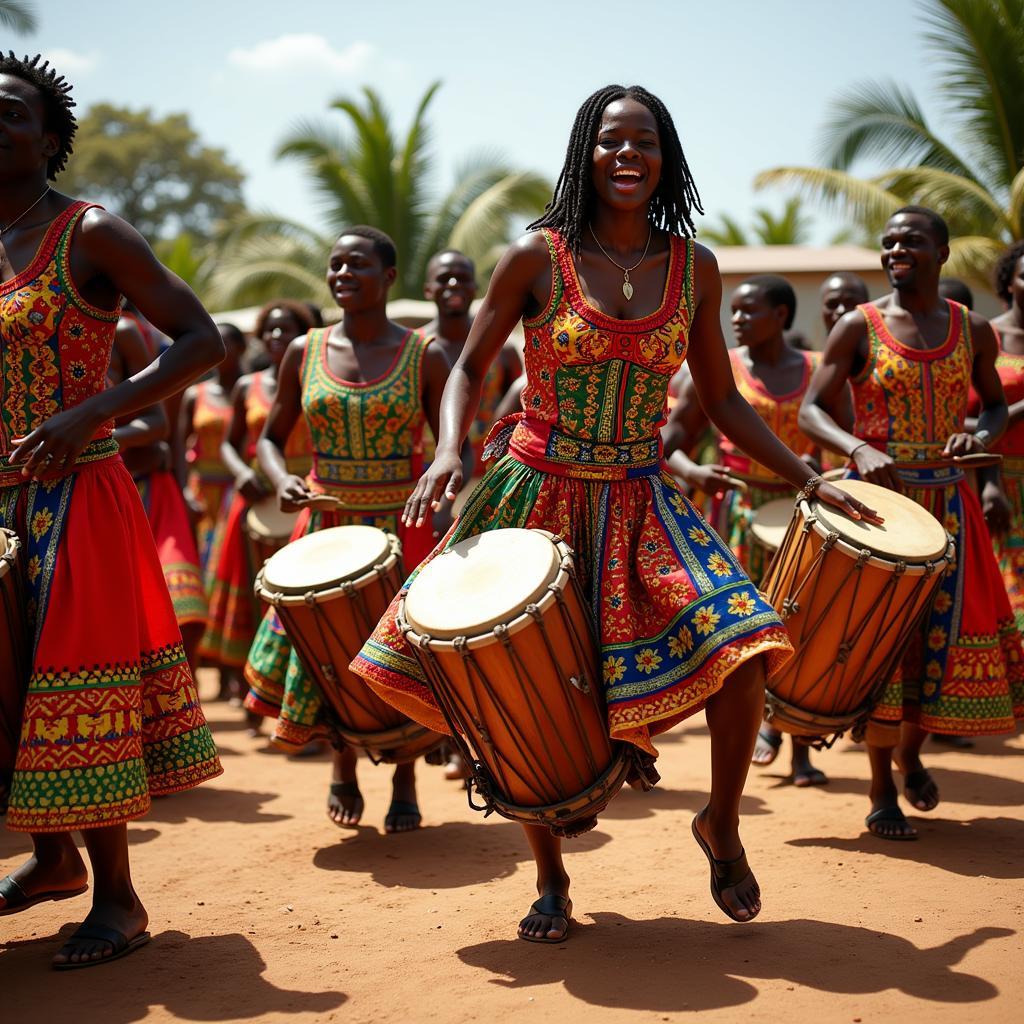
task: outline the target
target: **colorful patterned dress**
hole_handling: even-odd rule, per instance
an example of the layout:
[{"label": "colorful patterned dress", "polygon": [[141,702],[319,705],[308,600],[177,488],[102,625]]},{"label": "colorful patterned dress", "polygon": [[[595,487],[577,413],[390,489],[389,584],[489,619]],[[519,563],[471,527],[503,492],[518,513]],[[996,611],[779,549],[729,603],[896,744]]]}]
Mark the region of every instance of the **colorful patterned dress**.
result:
[{"label": "colorful patterned dress", "polygon": [[[564,537],[572,547],[600,647],[610,734],[657,755],[650,737],[698,711],[737,666],[755,655],[766,654],[769,670],[784,662],[792,650],[785,628],[725,546],[661,466],[660,426],[664,421],[668,383],[685,358],[693,305],[694,243],[673,236],[664,298],[657,312],[638,320],[619,320],[603,314],[586,301],[568,248],[556,232],[544,231],[553,265],[550,305],[537,317],[526,321],[524,411],[510,436],[508,453],[494,463],[468,499],[462,515],[436,551],[481,532],[502,527],[542,528]],[[352,666],[380,695],[429,728],[447,732],[418,665],[396,626],[397,598]]]},{"label": "colorful patterned dress", "polygon": [[23,548],[31,629],[31,668],[28,680],[0,679],[0,685],[28,685],[7,823],[13,830],[43,833],[112,825],[139,817],[148,810],[152,796],[188,789],[222,772],[186,659],[154,543],[138,494],[111,435],[113,423],[104,424],[64,478],[42,484],[24,479],[7,461],[16,439],[105,388],[118,313],[92,307],[77,291],[70,275],[70,249],[75,226],[90,204],[74,203],[54,220],[29,268],[0,286],[0,523],[19,535]]},{"label": "colorful patterned dress", "polygon": [[229,428],[232,412],[231,404],[224,400],[216,401],[209,381],[196,384],[192,418],[193,441],[186,455],[189,470],[187,484],[190,490],[204,503],[206,510],[196,525],[200,561],[205,575],[208,566],[215,527],[225,513],[234,481],[221,458],[220,449]]},{"label": "colorful patterned dress", "polygon": [[[225,667],[243,668],[258,625],[260,611],[252,590],[254,575],[243,525],[249,506],[241,494],[235,492],[224,516],[218,523],[211,548],[206,577],[206,585],[209,596],[209,612],[206,629],[198,652],[203,659]],[[256,446],[265,424],[272,403],[264,371],[254,374],[247,391],[245,408],[246,424],[245,456],[269,490],[270,485],[259,469],[256,459]],[[300,421],[290,435],[284,451],[289,472],[304,475],[310,467],[310,438],[304,422]]]},{"label": "colorful patterned dress", "polygon": [[[992,449],[1004,456],[1001,468],[1002,484],[1011,506],[1011,518],[1008,530],[1000,536],[993,536],[992,543],[1014,613],[1018,629],[1024,633],[1024,420],[1011,427]],[[1024,354],[1014,354],[1001,349],[996,365],[1008,405],[1024,400]],[[970,416],[977,416],[981,407],[980,399],[972,389],[968,411]],[[998,339],[998,329],[992,325]]]},{"label": "colorful patterned dress", "polygon": [[877,724],[895,724],[907,719],[932,732],[955,735],[979,735],[1013,731],[1016,720],[1024,717],[1024,660],[1020,639],[977,498],[961,470],[943,465],[939,457],[950,435],[963,430],[974,357],[968,313],[964,307],[949,301],[949,333],[942,346],[922,351],[904,346],[889,331],[879,310],[871,303],[859,307],[866,319],[871,353],[862,372],[851,381],[855,418],[854,434],[895,459],[906,493],[942,522],[956,543],[957,565],[945,578],[932,609],[872,717]]},{"label": "colorful patterned dress", "polygon": [[[332,512],[302,511],[291,539],[326,528],[352,524],[369,525],[394,533],[402,542],[405,564],[416,564],[428,554],[434,540],[429,522],[419,529],[408,529],[398,521],[407,499],[422,472],[421,439],[426,422],[423,411],[423,359],[430,340],[410,330],[387,373],[372,382],[354,383],[340,379],[328,368],[327,345],[330,328],[309,331],[300,373],[302,410],[314,444],[313,466],[306,483],[313,492],[330,494],[345,503],[343,508]],[[300,747],[325,731],[319,716],[321,697],[291,646],[272,608],[260,624],[244,673],[251,688],[245,706],[265,716],[278,718],[273,739],[283,746]]]},{"label": "colorful patterned dress", "polygon": [[[725,498],[723,535],[754,583],[759,585],[767,567],[764,548],[750,543],[750,525],[755,511],[766,502],[796,495],[791,486],[766,467],[756,463],[743,453],[727,437],[721,437],[722,465],[755,479],[756,483],[748,482],[748,491],[731,490]],[[798,423],[799,408],[813,372],[821,359],[817,353],[799,352],[805,363],[800,383],[796,389],[782,396],[775,396],[751,373],[738,349],[732,349],[729,354],[734,377],[739,391],[779,440],[798,456],[811,455],[816,447],[800,429]]]}]

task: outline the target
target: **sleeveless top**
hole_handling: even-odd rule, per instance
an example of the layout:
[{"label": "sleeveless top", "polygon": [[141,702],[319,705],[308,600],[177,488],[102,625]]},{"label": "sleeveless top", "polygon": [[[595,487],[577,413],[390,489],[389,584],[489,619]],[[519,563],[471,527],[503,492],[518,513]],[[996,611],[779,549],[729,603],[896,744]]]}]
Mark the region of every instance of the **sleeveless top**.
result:
[{"label": "sleeveless top", "polygon": [[[800,352],[805,364],[798,388],[784,395],[777,396],[768,390],[762,381],[754,377],[738,350],[733,349],[728,353],[737,389],[781,442],[798,456],[812,453],[816,445],[799,429],[798,418],[799,410],[814,370],[820,361],[819,353]],[[768,468],[753,461],[729,439],[723,436],[720,444],[726,465],[771,484],[785,483]]]},{"label": "sleeveless top", "polygon": [[[28,268],[0,287],[0,485],[24,482],[19,469],[6,469],[6,456],[13,450],[15,438],[21,438],[63,410],[71,408],[105,389],[119,310],[103,310],[88,303],[76,289],[70,274],[70,248],[73,232],[84,212],[96,204],[75,202],[53,220]],[[77,461],[81,463],[115,454],[119,449],[112,437],[113,422],[103,424]]]},{"label": "sleeveless top", "polygon": [[[253,375],[246,397],[245,413],[247,426],[244,456],[254,468],[258,469],[256,462],[256,445],[265,425],[272,403],[266,384],[266,371],[259,371]],[[311,444],[308,428],[304,419],[300,418],[290,433],[283,452],[289,472],[302,477],[308,472],[311,460]]]},{"label": "sleeveless top", "polygon": [[879,310],[871,303],[857,307],[866,318],[870,348],[866,366],[851,382],[855,419],[854,434],[886,452],[897,462],[919,462],[937,459],[951,434],[963,429],[973,366],[973,348],[967,309],[948,299],[949,327],[947,338],[940,346],[924,350],[913,349],[901,343],[890,333]]},{"label": "sleeveless top", "polygon": [[660,307],[646,318],[620,321],[601,312],[586,302],[571,253],[556,230],[542,230],[552,262],[552,289],[548,307],[537,317],[523,321],[526,338],[524,353],[526,381],[522,397],[523,412],[509,440],[509,451],[522,462],[544,471],[587,479],[621,479],[658,473],[662,449],[660,429],[666,418],[666,398],[669,381],[685,359],[693,307],[694,241],[671,235],[666,282]]},{"label": "sleeveless top", "polygon": [[[1024,399],[1024,354],[1016,354],[1005,351],[1002,346],[1002,339],[996,326],[991,325],[1000,346],[1000,351],[996,361],[996,367],[1004,392],[1007,404],[1011,405]],[[1004,455],[1003,472],[1019,473],[1024,467],[1021,463],[1024,458],[1024,420],[1008,428],[998,442],[992,446],[992,451]],[[977,415],[981,407],[980,397],[971,389],[968,409],[969,415]],[[1013,460],[1012,465],[1006,460]]]},{"label": "sleeveless top", "polygon": [[231,476],[221,460],[220,447],[226,437],[232,414],[231,404],[210,401],[210,386],[208,382],[202,382],[197,385],[192,419],[194,439],[187,456],[190,470],[196,473],[201,480],[230,482]]},{"label": "sleeveless top", "polygon": [[336,376],[330,369],[327,358],[329,328],[310,330],[300,372],[302,409],[313,443],[313,467],[308,480],[313,490],[329,493],[343,501],[343,511],[365,515],[401,511],[422,471],[422,435],[426,422],[422,407],[423,359],[430,340],[414,330],[407,333],[389,369],[377,379],[363,383],[348,382]]}]

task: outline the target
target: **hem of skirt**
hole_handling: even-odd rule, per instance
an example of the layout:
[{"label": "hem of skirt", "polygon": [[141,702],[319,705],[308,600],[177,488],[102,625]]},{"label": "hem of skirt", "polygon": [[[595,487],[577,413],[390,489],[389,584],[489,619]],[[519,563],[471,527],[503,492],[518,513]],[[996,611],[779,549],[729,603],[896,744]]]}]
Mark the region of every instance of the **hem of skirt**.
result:
[{"label": "hem of skirt", "polygon": [[311,726],[298,725],[283,719],[279,717],[271,740],[274,746],[286,752],[293,752],[301,749],[311,742],[318,740],[330,740],[330,733],[326,726],[318,723]]},{"label": "hem of skirt", "polygon": [[250,690],[246,695],[243,701],[243,706],[245,710],[258,714],[264,718],[273,719],[278,718],[281,712],[281,706],[273,704],[258,697]]},{"label": "hem of skirt", "polygon": [[1023,716],[1016,709],[1012,718],[980,720],[973,719],[953,719],[922,714],[919,709],[910,708],[899,718],[875,720],[884,725],[898,725],[904,721],[917,726],[927,732],[939,735],[980,737],[990,735],[1003,735],[1015,732]]},{"label": "hem of skirt", "polygon": [[[709,698],[721,689],[729,675],[752,658],[763,655],[768,659],[766,679],[779,669],[793,654],[792,644],[785,626],[775,626],[753,637],[738,641],[722,649],[702,666],[699,672],[654,695],[631,702],[628,707],[610,705],[608,711],[609,733],[613,739],[633,744],[654,757],[659,755],[651,740],[650,726],[669,719],[675,720],[658,732],[663,732],[701,710]],[[658,710],[644,711],[649,705],[667,705]]]},{"label": "hem of skirt", "polygon": [[[45,834],[79,831],[115,826],[133,821],[143,817],[150,811],[153,797],[167,796],[192,789],[223,774],[224,770],[218,759],[209,763],[210,768],[197,774],[192,770],[166,774],[168,783],[151,782],[146,794],[130,802],[126,801],[130,808],[111,815],[103,815],[101,807],[88,812],[89,820],[81,820],[83,816],[69,813],[60,821],[54,821],[55,815],[48,815],[41,820],[30,814],[21,813],[9,807],[5,822],[7,829],[17,832]],[[175,781],[175,777],[188,774],[189,778]]]},{"label": "hem of skirt", "polygon": [[399,673],[389,670],[366,659],[360,654],[350,664],[350,670],[365,680],[368,686],[384,701],[417,723],[443,735],[452,735],[451,730],[436,705],[425,700],[414,691],[412,687],[417,686],[426,694],[427,690],[423,685]]}]

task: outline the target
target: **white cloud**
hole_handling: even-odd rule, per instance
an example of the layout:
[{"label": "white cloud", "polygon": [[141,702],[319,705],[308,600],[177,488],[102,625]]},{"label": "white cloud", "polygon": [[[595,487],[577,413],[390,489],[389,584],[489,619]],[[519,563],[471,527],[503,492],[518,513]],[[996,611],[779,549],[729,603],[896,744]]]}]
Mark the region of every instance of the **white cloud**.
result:
[{"label": "white cloud", "polygon": [[99,63],[99,55],[94,51],[85,54],[63,48],[57,48],[46,51],[43,55],[57,71],[60,74],[67,76],[88,73],[95,69]]},{"label": "white cloud", "polygon": [[357,41],[342,50],[335,50],[324,36],[311,33],[285,34],[275,39],[263,41],[249,48],[234,48],[228,54],[228,61],[232,66],[250,71],[263,72],[296,71],[325,71],[335,74],[354,74],[363,70],[375,54],[375,47],[364,41]]}]

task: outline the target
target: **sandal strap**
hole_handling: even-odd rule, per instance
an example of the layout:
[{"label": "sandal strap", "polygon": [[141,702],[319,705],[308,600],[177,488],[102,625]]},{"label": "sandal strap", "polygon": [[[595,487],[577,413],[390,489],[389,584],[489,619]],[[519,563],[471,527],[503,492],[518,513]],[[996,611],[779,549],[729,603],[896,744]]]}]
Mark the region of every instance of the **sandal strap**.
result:
[{"label": "sandal strap", "polygon": [[885,822],[907,822],[906,816],[899,807],[883,807],[877,809],[869,814],[865,820],[865,825],[869,827],[873,824]]},{"label": "sandal strap", "polygon": [[0,894],[4,899],[6,904],[5,909],[10,910],[22,905],[27,902],[29,898],[27,894],[17,881],[9,874],[0,881]]},{"label": "sandal strap", "polygon": [[531,912],[541,915],[567,918],[566,912],[571,904],[571,899],[552,893],[547,893],[536,900],[531,906]]},{"label": "sandal strap", "polygon": [[712,859],[713,870],[720,889],[734,887],[746,879],[750,872],[745,850],[741,850],[740,855],[730,860],[724,860]]},{"label": "sandal strap", "polygon": [[103,941],[112,946],[115,954],[127,947],[130,941],[124,933],[114,928],[98,924],[85,923],[77,929],[65,944],[65,949],[83,940]]},{"label": "sandal strap", "polygon": [[357,782],[330,782],[329,791],[332,796],[337,796],[341,797],[348,796],[362,796]]}]

